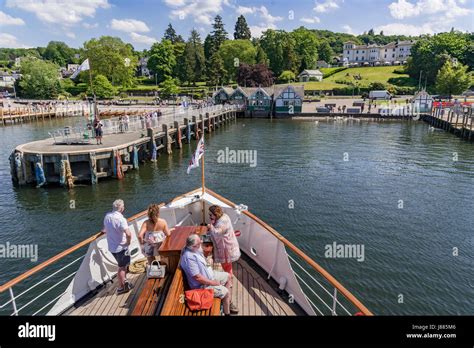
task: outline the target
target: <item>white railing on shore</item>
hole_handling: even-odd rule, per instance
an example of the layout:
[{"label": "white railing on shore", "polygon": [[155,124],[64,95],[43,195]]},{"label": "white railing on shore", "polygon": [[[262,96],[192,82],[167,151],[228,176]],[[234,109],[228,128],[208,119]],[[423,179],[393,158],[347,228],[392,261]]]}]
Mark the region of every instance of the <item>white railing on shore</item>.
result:
[{"label": "white railing on shore", "polygon": [[[146,131],[149,122],[151,128],[160,128],[164,124],[172,124],[177,120],[180,124],[186,117],[191,122],[194,115],[197,119],[201,114],[204,118],[206,114],[212,115],[216,113],[221,113],[229,111],[239,111],[241,107],[234,105],[214,105],[208,107],[190,108],[178,107],[173,110],[167,110],[159,116],[157,112],[145,112],[139,116],[116,117],[107,119],[101,121],[103,125],[102,130],[105,135]],[[86,127],[67,127],[63,129],[54,131],[49,133],[50,137],[53,138],[55,143],[64,143],[68,144],[87,143],[95,137],[93,127],[90,125]],[[146,119],[149,114],[149,120]]]}]

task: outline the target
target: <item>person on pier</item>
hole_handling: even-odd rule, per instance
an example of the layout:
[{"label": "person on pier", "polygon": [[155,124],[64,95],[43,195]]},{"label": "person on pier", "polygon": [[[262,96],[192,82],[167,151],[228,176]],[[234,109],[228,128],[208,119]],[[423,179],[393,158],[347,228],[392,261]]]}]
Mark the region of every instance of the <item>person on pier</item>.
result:
[{"label": "person on pier", "polygon": [[95,118],[94,121],[94,127],[96,142],[98,144],[102,144],[103,130],[103,125],[99,119]]},{"label": "person on pier", "polygon": [[109,250],[117,261],[118,268],[118,272],[117,276],[119,284],[117,291],[118,295],[128,292],[133,288],[133,284],[128,281],[126,276],[128,267],[130,264],[131,259],[129,251],[132,236],[127,221],[123,215],[125,209],[124,200],[118,199],[113,202],[113,211],[106,214],[104,221],[104,227],[102,231],[106,234],[107,241]]},{"label": "person on pier", "polygon": [[142,225],[138,237],[144,253],[147,258],[149,264],[151,264],[159,254],[158,250],[165,238],[170,236],[174,228],[170,230],[168,227],[166,220],[160,218],[160,206],[157,204],[151,204],[148,208],[148,218]]}]

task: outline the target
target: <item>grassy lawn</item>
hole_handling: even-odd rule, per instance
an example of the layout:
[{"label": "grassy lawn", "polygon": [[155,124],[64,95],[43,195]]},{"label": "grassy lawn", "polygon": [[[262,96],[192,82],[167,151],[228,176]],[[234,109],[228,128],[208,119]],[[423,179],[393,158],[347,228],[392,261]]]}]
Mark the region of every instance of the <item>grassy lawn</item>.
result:
[{"label": "grassy lawn", "polygon": [[[402,68],[399,66],[386,66],[382,67],[371,67],[349,68],[334,74],[320,82],[310,82],[304,83],[306,90],[329,90],[335,88],[346,87],[351,83],[356,83],[361,87],[365,87],[369,85],[373,82],[381,82],[387,85],[392,84],[387,81],[392,78],[397,80],[393,85],[402,86],[416,86],[417,82],[410,79],[407,74],[398,74],[394,73],[394,70]],[[324,73],[326,73],[337,68],[329,68],[320,70]],[[302,84],[297,82],[296,81],[295,85]],[[355,79],[359,76],[360,75],[361,79]],[[342,82],[348,82],[346,84]]]}]

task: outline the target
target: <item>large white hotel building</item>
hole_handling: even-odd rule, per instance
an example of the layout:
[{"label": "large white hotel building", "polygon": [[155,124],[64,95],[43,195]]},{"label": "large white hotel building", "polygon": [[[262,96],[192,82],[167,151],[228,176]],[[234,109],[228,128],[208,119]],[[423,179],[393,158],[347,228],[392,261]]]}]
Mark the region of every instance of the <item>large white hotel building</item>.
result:
[{"label": "large white hotel building", "polygon": [[416,43],[411,39],[410,41],[403,41],[393,42],[382,46],[373,44],[367,45],[357,45],[350,41],[344,43],[343,59],[344,65],[354,66],[361,65],[394,65],[405,64],[407,59],[410,55],[412,46]]}]

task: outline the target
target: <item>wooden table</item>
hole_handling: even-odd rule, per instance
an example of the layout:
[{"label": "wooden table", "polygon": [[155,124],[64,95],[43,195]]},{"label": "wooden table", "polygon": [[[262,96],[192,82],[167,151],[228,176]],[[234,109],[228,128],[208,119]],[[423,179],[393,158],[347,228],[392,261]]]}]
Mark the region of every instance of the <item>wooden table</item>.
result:
[{"label": "wooden table", "polygon": [[207,226],[179,226],[174,229],[169,237],[167,237],[160,247],[159,252],[160,256],[168,258],[168,267],[170,272],[174,273],[177,267],[179,262],[182,249],[186,246],[186,240],[188,236],[194,233],[200,235],[207,233]]}]

